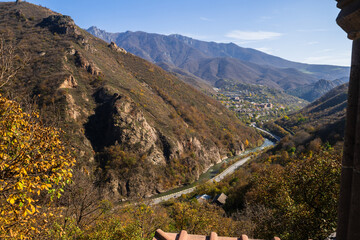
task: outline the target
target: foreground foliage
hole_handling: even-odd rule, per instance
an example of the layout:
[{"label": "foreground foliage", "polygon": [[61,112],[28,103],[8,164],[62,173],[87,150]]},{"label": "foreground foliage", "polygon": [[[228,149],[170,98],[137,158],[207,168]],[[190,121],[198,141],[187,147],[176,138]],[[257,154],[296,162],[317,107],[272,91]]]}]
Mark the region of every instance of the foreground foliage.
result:
[{"label": "foreground foliage", "polygon": [[[288,155],[290,154],[282,152],[272,155],[263,154],[261,162],[254,163],[245,170],[238,171],[228,182],[229,189],[227,192],[229,196],[226,207],[227,211],[234,213],[235,219],[246,221],[250,227],[248,231],[257,238],[271,238],[278,235],[281,239],[299,240],[304,239],[323,239],[336,230],[337,203],[340,185],[341,157],[341,150],[322,147],[316,151],[305,151],[305,153]],[[223,183],[217,187],[225,189],[227,184]],[[234,183],[235,178],[240,179]]]},{"label": "foreground foliage", "polygon": [[[296,158],[284,167],[276,165],[266,169],[261,169],[254,177],[251,190],[246,194],[246,200],[249,205],[260,205],[271,211],[272,216],[269,218],[264,217],[258,225],[256,230],[260,237],[270,237],[274,235],[278,235],[283,239],[323,239],[336,230],[337,206],[337,201],[340,185],[340,154],[330,150],[321,150],[318,153]],[[267,226],[266,232],[261,225]]]},{"label": "foreground foliage", "polygon": [[76,161],[66,150],[60,139],[60,132],[54,128],[42,126],[38,119],[38,114],[25,114],[17,103],[0,96],[0,207],[0,237],[21,238],[26,238],[38,233],[42,230],[38,221],[46,220],[47,213],[40,208],[39,199],[44,202],[46,198],[46,193],[50,193],[50,200],[61,195],[61,187],[70,181],[71,176],[72,178],[71,168]]},{"label": "foreground foliage", "polygon": [[104,213],[101,217],[91,224],[85,227],[80,227],[69,217],[68,221],[72,222],[64,228],[60,218],[53,226],[53,229],[49,232],[52,237],[56,239],[70,239],[125,240],[152,240],[156,229],[160,228],[165,231],[178,232],[185,229],[190,233],[203,234],[210,234],[211,231],[216,231],[219,235],[228,236],[240,236],[243,231],[242,225],[238,222],[226,216],[222,208],[212,204],[204,203],[199,203],[195,200],[183,200],[169,202],[164,205],[149,206],[143,203],[132,205],[117,207],[110,212]]},{"label": "foreground foliage", "polygon": [[[278,235],[282,240],[323,239],[336,230],[337,200],[340,182],[340,168],[341,150],[328,147],[322,147],[314,151],[308,150],[300,154],[286,154],[282,152],[272,155],[263,154],[258,160],[247,167],[240,169],[233,175],[219,183],[206,184],[198,188],[196,193],[155,206],[148,206],[141,202],[136,205],[122,205],[106,208],[102,207],[95,213],[92,209],[86,216],[86,224],[79,223],[75,214],[67,214],[67,218],[57,218],[53,226],[48,233],[56,239],[118,239],[122,240],[135,239],[152,239],[154,233],[157,228],[171,232],[186,230],[190,233],[207,235],[214,231],[223,236],[240,236],[245,233],[252,238],[270,239]],[[198,194],[206,193],[213,196],[222,192],[228,195],[227,203],[223,208],[210,203],[200,203],[194,197]]]}]

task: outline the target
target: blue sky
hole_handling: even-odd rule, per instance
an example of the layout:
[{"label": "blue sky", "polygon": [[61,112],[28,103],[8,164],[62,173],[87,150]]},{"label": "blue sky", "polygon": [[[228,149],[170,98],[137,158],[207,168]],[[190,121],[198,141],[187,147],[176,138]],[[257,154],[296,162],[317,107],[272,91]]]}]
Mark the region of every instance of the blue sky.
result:
[{"label": "blue sky", "polygon": [[335,21],[338,11],[335,0],[201,0],[90,0],[27,0],[30,2],[44,6],[66,15],[70,15],[80,27],[87,28],[93,25],[110,32],[141,31],[164,34],[176,33],[202,40],[220,42],[234,42],[240,46],[253,48],[290,60],[307,63],[341,65],[346,66],[350,65],[351,41],[346,38],[346,34],[336,25]]}]

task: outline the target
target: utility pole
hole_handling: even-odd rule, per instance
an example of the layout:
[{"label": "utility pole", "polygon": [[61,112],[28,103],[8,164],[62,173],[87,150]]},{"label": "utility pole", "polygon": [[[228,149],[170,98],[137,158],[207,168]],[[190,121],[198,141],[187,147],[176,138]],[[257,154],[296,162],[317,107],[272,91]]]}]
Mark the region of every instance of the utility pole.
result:
[{"label": "utility pole", "polygon": [[350,79],[349,83],[348,100],[343,158],[342,162],[341,185],[338,209],[338,213],[337,240],[351,240],[360,239],[360,87],[360,0],[337,0],[337,7],[341,10],[336,20],[338,25],[348,34],[348,38],[353,41]]}]

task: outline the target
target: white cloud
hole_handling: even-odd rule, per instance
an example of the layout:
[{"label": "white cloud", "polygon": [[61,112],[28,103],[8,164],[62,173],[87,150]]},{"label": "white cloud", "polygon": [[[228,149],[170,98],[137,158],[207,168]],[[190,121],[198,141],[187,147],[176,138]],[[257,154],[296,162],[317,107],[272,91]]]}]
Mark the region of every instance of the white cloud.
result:
[{"label": "white cloud", "polygon": [[311,45],[315,45],[320,43],[316,41],[311,41],[313,42],[309,42],[306,44]]},{"label": "white cloud", "polygon": [[213,21],[211,19],[204,17],[200,17],[200,20],[205,21]]},{"label": "white cloud", "polygon": [[225,35],[227,36],[226,37],[235,39],[240,40],[250,41],[265,40],[271,39],[282,36],[284,34],[276,32],[258,31],[246,31],[234,30]]}]

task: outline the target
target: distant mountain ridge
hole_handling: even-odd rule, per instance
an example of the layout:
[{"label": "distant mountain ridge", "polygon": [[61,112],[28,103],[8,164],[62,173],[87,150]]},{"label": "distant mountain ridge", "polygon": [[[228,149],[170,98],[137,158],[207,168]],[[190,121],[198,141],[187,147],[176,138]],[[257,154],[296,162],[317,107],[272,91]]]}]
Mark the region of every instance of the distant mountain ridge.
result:
[{"label": "distant mountain ridge", "polygon": [[348,82],[348,78],[344,77],[344,78],[332,80],[333,81],[322,79],[314,83],[302,86],[288,92],[289,93],[295,96],[299,97],[308,101],[311,102],[319,98],[334,88],[338,86],[347,82]]},{"label": "distant mountain ridge", "polygon": [[334,88],[310,104],[299,111],[292,114],[285,118],[279,119],[275,122],[278,126],[285,127],[285,129],[295,134],[293,139],[299,138],[301,134],[303,139],[308,141],[318,137],[322,139],[323,142],[327,142],[334,144],[338,141],[343,141],[345,126],[348,91],[349,84],[345,83]]},{"label": "distant mountain ridge", "polygon": [[260,84],[275,88],[286,90],[295,89],[304,85],[309,85],[321,79],[333,80],[349,76],[349,68],[345,67],[324,65],[315,65],[299,63],[286,60],[279,57],[273,56],[254,49],[240,47],[233,43],[219,43],[202,41],[176,34],[165,36],[167,35],[140,32],[108,33],[95,27],[91,27],[87,31],[96,36],[108,42],[113,41],[128,51],[143,58],[161,66],[165,66],[169,69],[174,69],[179,68],[186,72],[201,78],[213,85],[219,80],[224,79],[243,83]]}]

